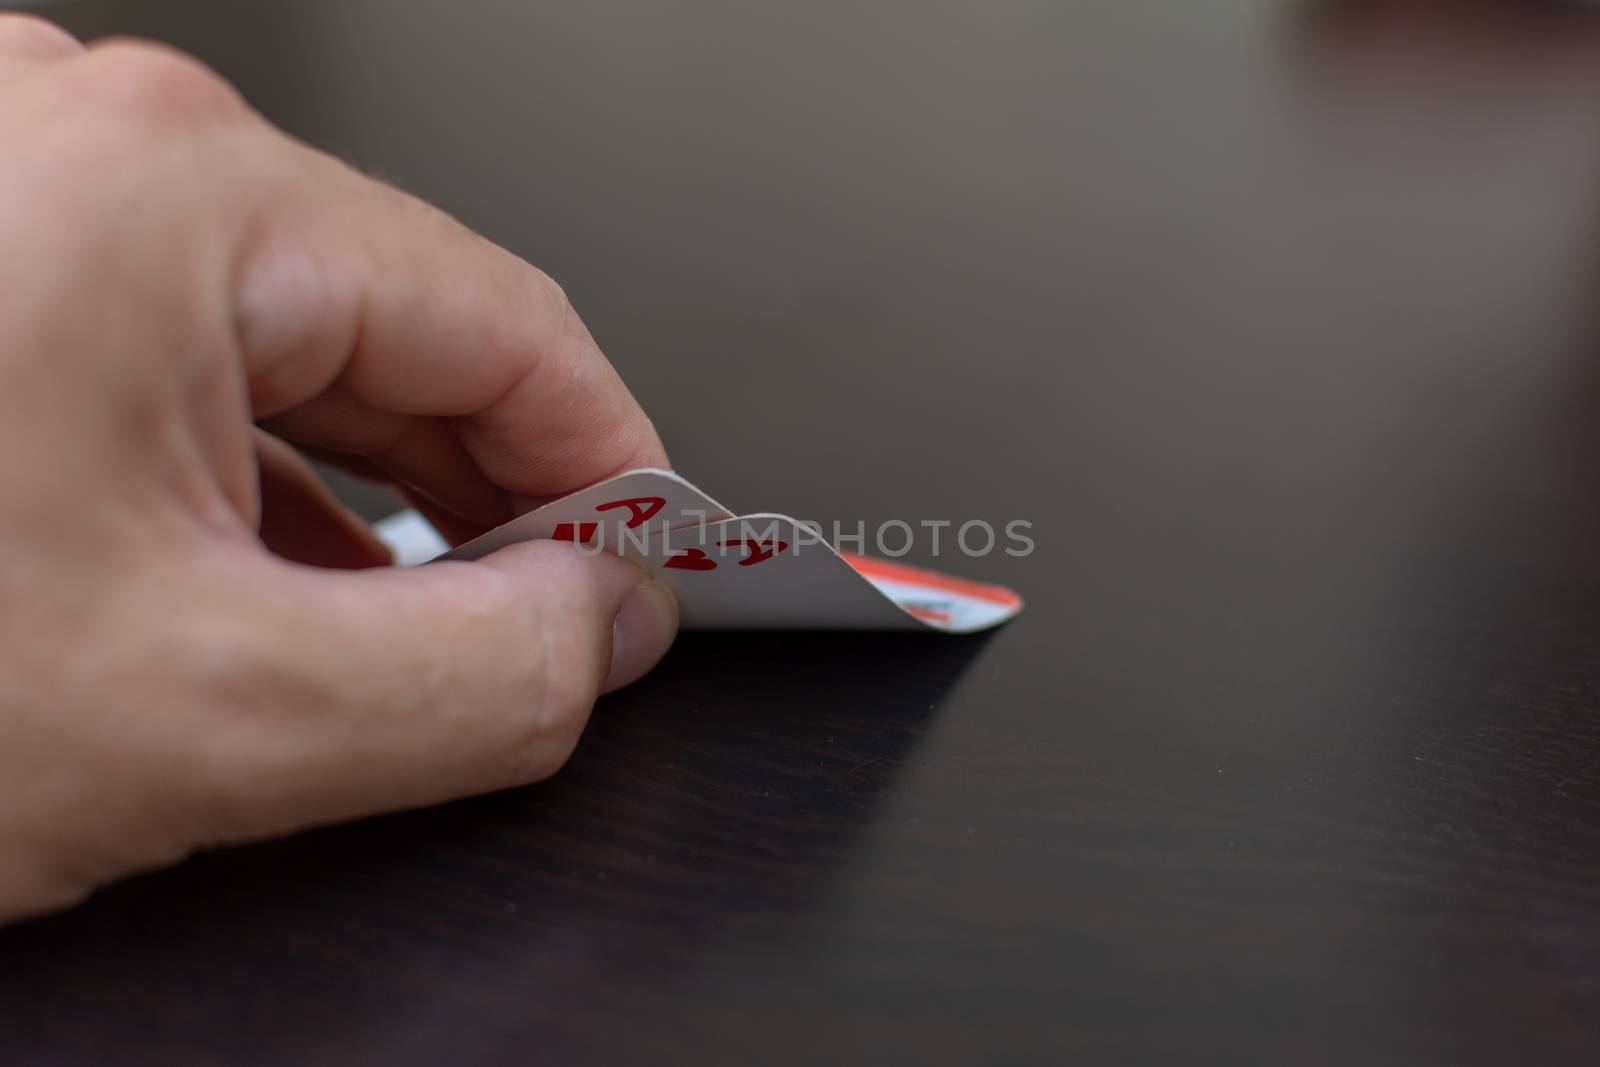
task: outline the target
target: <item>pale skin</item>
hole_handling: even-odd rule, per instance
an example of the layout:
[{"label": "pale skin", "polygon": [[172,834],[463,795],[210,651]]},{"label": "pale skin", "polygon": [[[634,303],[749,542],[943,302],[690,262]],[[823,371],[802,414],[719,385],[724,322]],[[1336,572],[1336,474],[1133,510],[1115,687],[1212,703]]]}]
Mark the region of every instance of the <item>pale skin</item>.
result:
[{"label": "pale skin", "polygon": [[549,776],[570,756],[597,695],[638,679],[663,656],[678,626],[671,594],[625,561],[550,542],[509,548],[480,562],[395,569],[368,530],[339,507],[302,460],[305,451],[395,482],[457,541],[545,500],[637,466],[667,467],[660,439],[558,288],[546,275],[423,204],[291,139],[262,120],[215,74],[181,54],[137,41],[84,45],[34,17],[0,16],[0,633],[0,922],[64,907],[123,875],[172,863],[196,850],[528,783]]}]

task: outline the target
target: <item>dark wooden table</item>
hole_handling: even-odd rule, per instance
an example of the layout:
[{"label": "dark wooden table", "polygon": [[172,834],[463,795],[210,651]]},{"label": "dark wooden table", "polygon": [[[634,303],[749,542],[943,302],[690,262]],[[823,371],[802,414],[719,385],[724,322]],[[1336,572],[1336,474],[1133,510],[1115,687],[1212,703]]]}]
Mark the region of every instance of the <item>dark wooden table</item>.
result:
[{"label": "dark wooden table", "polygon": [[1600,13],[1541,3],[738,3],[155,0],[56,7],[78,32],[142,31],[197,50],[281,124],[440,204],[556,275],[656,420],[680,469],[736,508],[845,520],[1031,520],[1037,554],[938,562],[1025,591],[1029,613],[991,638],[688,635],[652,679],[601,704],[572,765],[545,786],[215,854],[108,890],[74,912],[0,932],[0,1062],[219,1064],[821,1063],[1595,1063],[1600,1048]]}]

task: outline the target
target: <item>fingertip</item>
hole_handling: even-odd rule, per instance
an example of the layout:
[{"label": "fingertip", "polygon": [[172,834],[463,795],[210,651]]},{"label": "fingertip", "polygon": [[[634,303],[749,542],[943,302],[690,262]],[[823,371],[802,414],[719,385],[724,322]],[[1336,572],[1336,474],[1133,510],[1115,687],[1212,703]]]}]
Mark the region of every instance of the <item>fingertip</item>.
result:
[{"label": "fingertip", "polygon": [[[674,642],[679,626],[679,608],[670,588],[637,565],[614,554],[564,542],[538,541],[507,547],[479,561],[510,571],[524,571],[547,588],[554,582],[570,587],[587,584],[588,609],[609,636],[610,648],[600,692],[610,692],[638,680],[658,663]],[[581,579],[576,573],[558,577],[564,571],[585,571]]]},{"label": "fingertip", "polygon": [[679,610],[675,597],[667,586],[656,578],[647,576],[635,586],[623,603],[613,624],[611,661],[602,692],[608,693],[637,681],[657,665],[674,642],[679,626]]}]

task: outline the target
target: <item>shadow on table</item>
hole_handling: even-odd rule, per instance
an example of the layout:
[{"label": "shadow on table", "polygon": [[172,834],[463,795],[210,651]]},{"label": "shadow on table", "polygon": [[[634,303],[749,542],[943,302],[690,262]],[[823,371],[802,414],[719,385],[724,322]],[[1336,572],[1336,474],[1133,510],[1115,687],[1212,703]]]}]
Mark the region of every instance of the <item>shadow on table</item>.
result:
[{"label": "shadow on table", "polygon": [[801,951],[826,924],[834,877],[847,867],[943,701],[984,641],[924,635],[756,634],[686,634],[661,668],[638,686],[602,701],[571,765],[548,783],[433,809],[307,833],[287,840],[223,851],[111,888],[75,911],[0,932],[0,1015],[27,1021],[8,1039],[34,1048],[97,1050],[95,1035],[139,1026],[155,1041],[193,1041],[193,1026],[266,996],[289,1028],[240,1028],[238,1047],[213,1050],[247,1061],[313,1047],[321,1053],[389,1050],[398,1060],[425,1059],[462,1024],[552,1042],[583,1041],[583,1021],[602,1003],[612,1012],[664,981],[690,982],[716,953]]}]

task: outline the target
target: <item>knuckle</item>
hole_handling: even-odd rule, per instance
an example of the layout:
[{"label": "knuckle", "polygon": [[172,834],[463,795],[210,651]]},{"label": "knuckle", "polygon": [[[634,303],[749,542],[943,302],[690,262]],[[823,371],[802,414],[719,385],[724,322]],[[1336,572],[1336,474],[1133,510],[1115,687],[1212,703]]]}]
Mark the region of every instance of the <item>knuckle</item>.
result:
[{"label": "knuckle", "polygon": [[39,17],[16,13],[0,13],[0,56],[46,59],[64,58],[82,51],[83,47],[79,41],[64,30]]},{"label": "knuckle", "polygon": [[158,119],[195,121],[241,114],[246,110],[241,98],[223,78],[192,56],[165,46],[139,40],[122,40],[91,49],[85,63],[98,90],[136,112]]},{"label": "knuckle", "polygon": [[544,350],[568,332],[576,315],[566,292],[551,276],[516,257],[506,254],[505,258],[509,268],[506,287],[528,308],[528,312],[518,318],[506,340],[509,346],[518,353],[538,352]]},{"label": "knuckle", "polygon": [[526,359],[526,353],[542,351],[568,331],[574,314],[572,305],[565,291],[551,276],[510,253],[497,249],[503,269],[498,297],[526,308],[526,312],[516,317],[503,340],[510,350]]},{"label": "knuckle", "polygon": [[564,321],[572,310],[572,304],[564,288],[550,275],[535,267],[532,271],[532,284],[543,305],[550,309],[552,321]]}]

